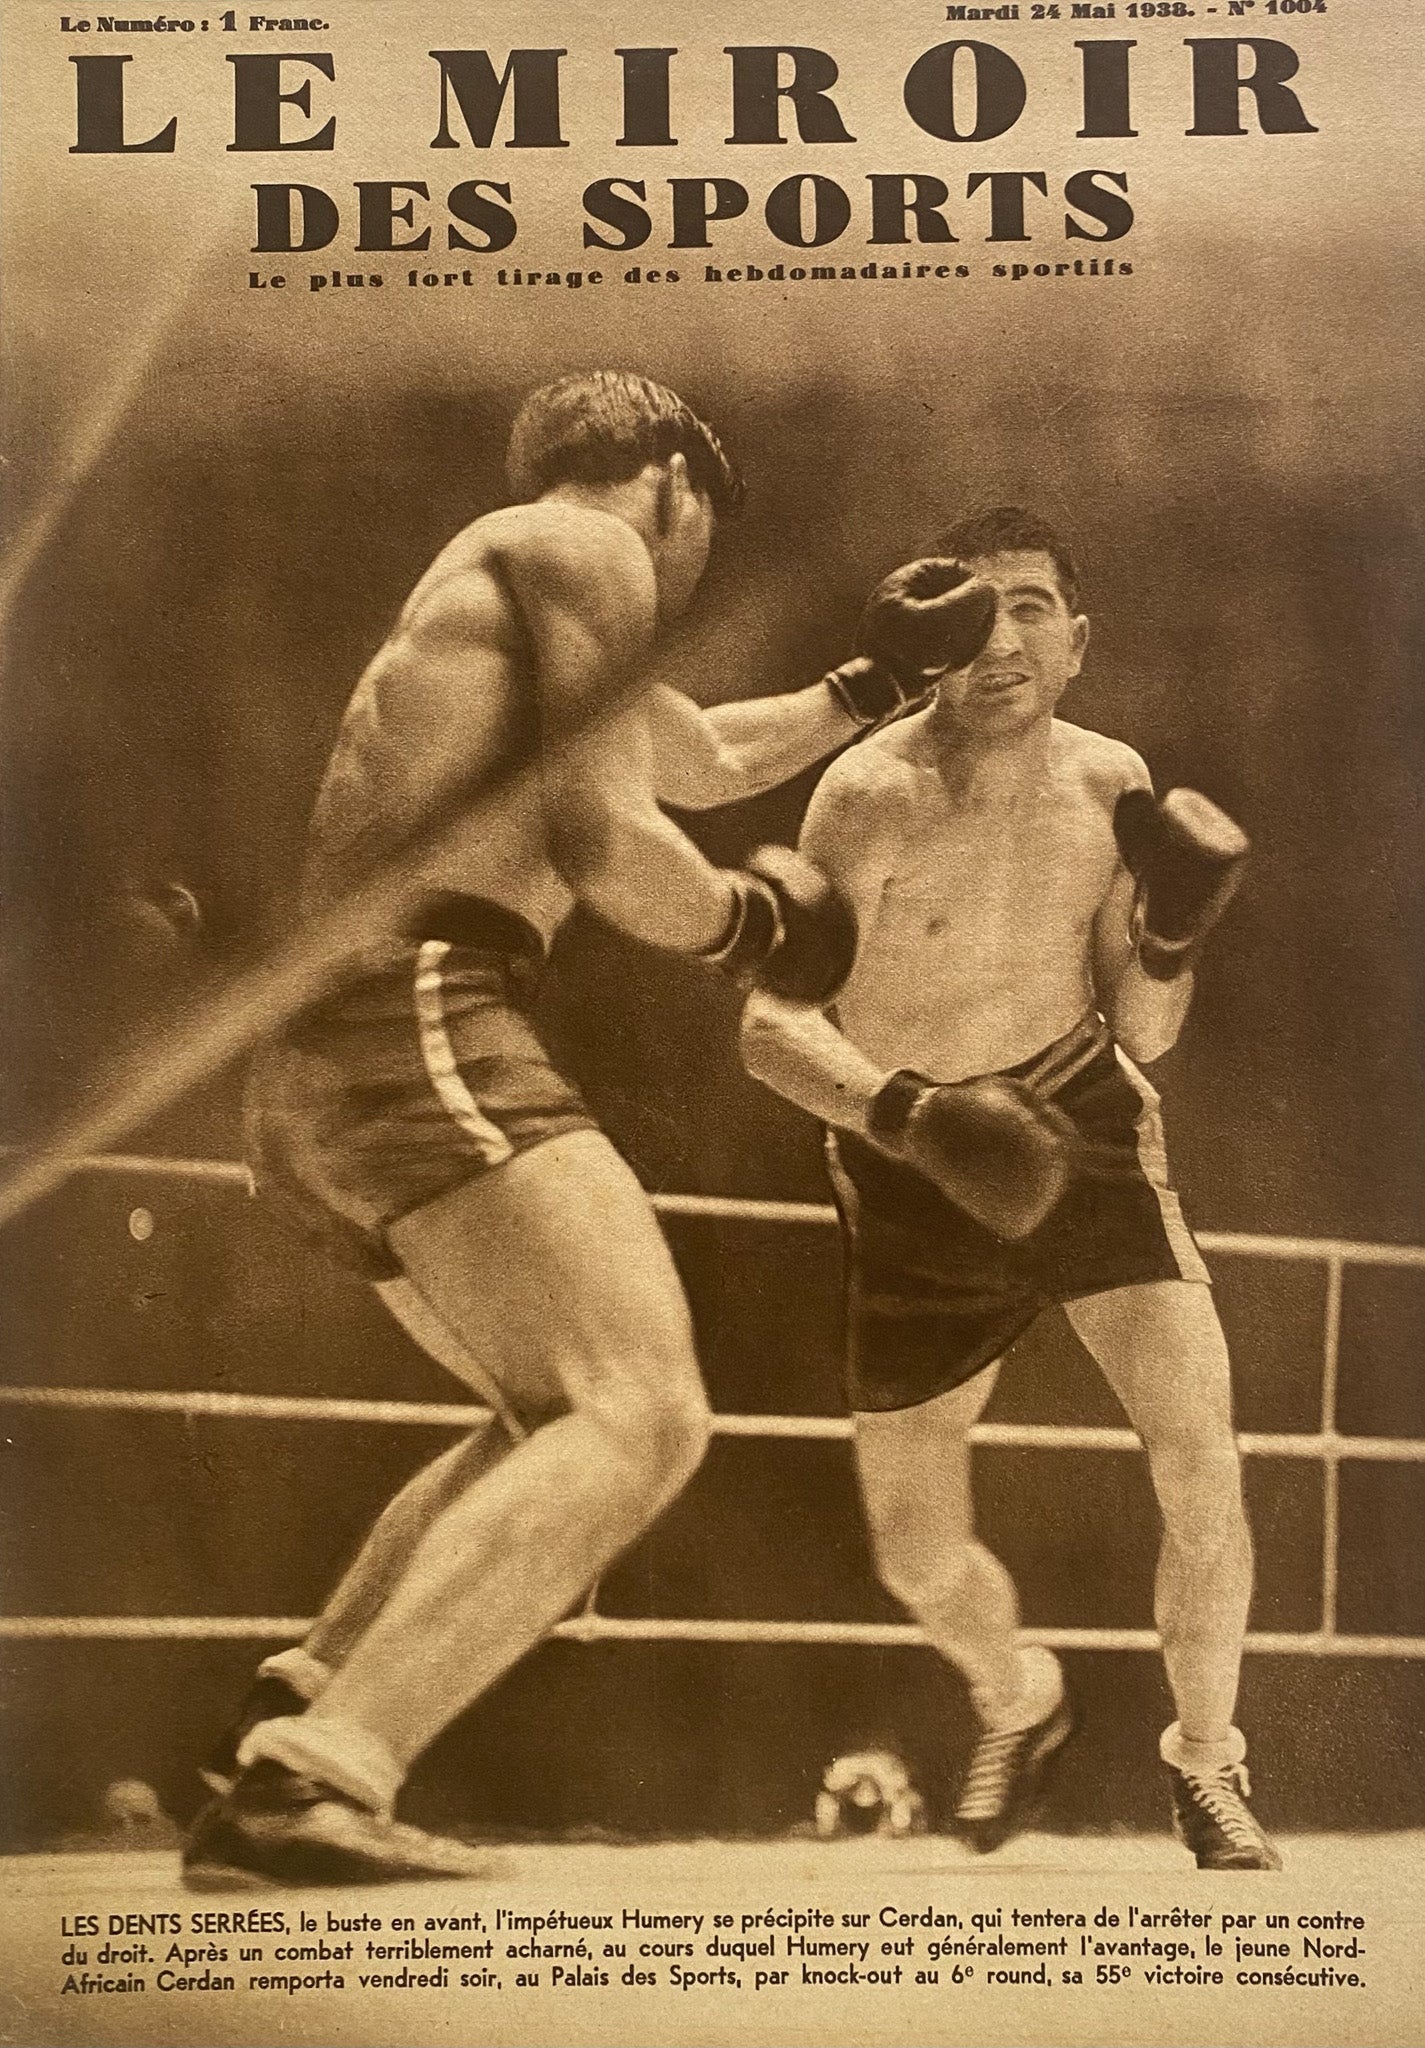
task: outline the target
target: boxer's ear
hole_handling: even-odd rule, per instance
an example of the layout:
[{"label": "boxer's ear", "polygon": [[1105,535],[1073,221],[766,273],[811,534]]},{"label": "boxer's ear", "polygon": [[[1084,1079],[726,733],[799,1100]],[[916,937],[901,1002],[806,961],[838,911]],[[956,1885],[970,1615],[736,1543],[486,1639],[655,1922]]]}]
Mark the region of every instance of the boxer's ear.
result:
[{"label": "boxer's ear", "polygon": [[686,460],[682,452],[673,452],[660,467],[655,503],[655,512],[660,533],[666,534],[672,531],[691,488]]},{"label": "boxer's ear", "polygon": [[1080,671],[1090,638],[1090,622],[1085,615],[1080,614],[1073,619],[1071,631],[1071,642],[1074,664],[1073,673],[1076,677]]}]

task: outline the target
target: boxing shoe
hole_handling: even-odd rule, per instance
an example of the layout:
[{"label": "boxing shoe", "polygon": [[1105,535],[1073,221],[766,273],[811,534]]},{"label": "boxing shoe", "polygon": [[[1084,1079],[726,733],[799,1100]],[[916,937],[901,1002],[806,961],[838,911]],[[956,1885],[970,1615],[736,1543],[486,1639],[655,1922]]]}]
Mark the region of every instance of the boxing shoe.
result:
[{"label": "boxing shoe", "polygon": [[967,666],[981,653],[993,630],[998,602],[993,588],[972,575],[966,565],[949,558],[924,558],[892,572],[877,587],[866,604],[857,631],[855,657],[827,675],[827,683],[849,715],[864,726],[876,726],[927,700],[940,674]]},{"label": "boxing shoe", "polygon": [[239,1773],[238,1751],[251,1730],[265,1720],[303,1714],[309,1703],[308,1699],[284,1678],[276,1674],[260,1673],[254,1680],[239,1708],[237,1716],[220,1737],[199,1768],[199,1774],[212,1792],[221,1797],[229,1792]]},{"label": "boxing shoe", "polygon": [[1176,1724],[1163,1735],[1160,1751],[1170,1790],[1174,1834],[1194,1856],[1199,1868],[1215,1870],[1280,1870],[1283,1861],[1250,1810],[1251,1783],[1245,1765],[1245,1742],[1239,1730],[1232,1729],[1223,1755],[1204,1762],[1193,1761]]},{"label": "boxing shoe", "polygon": [[1073,1711],[1055,1660],[1041,1652],[1054,1666],[1054,1697],[1033,1722],[1020,1728],[983,1728],[974,1745],[953,1815],[952,1832],[981,1854],[995,1850],[1024,1828],[1033,1817],[1045,1789],[1050,1768],[1074,1730]]},{"label": "boxing shoe", "polygon": [[460,1844],[378,1816],[336,1788],[263,1759],[240,1773],[229,1794],[205,1808],[195,1823],[182,1855],[182,1881],[191,1890],[206,1891],[473,1879],[491,1876],[491,1860]]}]

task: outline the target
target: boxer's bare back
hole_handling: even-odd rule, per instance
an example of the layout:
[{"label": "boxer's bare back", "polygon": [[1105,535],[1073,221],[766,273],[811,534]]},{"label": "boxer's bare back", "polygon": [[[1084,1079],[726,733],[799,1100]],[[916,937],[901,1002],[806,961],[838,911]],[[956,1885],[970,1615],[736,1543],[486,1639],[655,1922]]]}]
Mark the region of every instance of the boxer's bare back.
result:
[{"label": "boxer's bare back", "polygon": [[[419,581],[351,698],[316,807],[305,887],[308,902],[319,903],[389,856],[450,791],[524,752],[551,725],[588,716],[611,698],[652,641],[659,606],[653,564],[637,533],[608,511],[548,499],[498,510],[473,522],[445,547]],[[526,788],[501,805],[497,830],[484,817],[455,845],[443,840],[428,872],[430,887],[479,895],[519,912],[548,938],[574,901],[548,850],[545,810],[538,793]]]}]

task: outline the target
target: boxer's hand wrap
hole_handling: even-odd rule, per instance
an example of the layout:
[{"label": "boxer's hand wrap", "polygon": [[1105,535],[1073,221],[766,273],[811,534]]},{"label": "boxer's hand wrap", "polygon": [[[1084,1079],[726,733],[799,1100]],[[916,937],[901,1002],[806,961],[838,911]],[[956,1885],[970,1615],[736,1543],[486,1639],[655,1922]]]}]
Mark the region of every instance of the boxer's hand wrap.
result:
[{"label": "boxer's hand wrap", "polygon": [[925,558],[895,571],[874,590],[863,612],[856,637],[856,656],[825,678],[847,714],[865,726],[877,725],[926,700],[940,674],[967,666],[979,655],[993,630],[997,601],[993,589],[973,576],[963,564],[948,558]]},{"label": "boxer's hand wrap", "polygon": [[1204,795],[1186,788],[1170,790],[1159,802],[1147,789],[1126,790],[1115,806],[1114,830],[1121,857],[1138,887],[1133,926],[1140,964],[1148,977],[1170,981],[1190,967],[1205,937],[1222,914],[1243,877],[1250,842],[1238,826]]},{"label": "boxer's hand wrap", "polygon": [[855,962],[857,931],[854,911],[834,885],[818,868],[790,848],[770,844],[752,853],[744,870],[728,871],[736,900],[731,927],[722,940],[704,956],[743,988],[756,988],[791,1002],[821,1007],[830,1002],[843,986]]},{"label": "boxer's hand wrap", "polygon": [[1066,1116],[1022,1082],[995,1076],[939,1085],[908,1069],[890,1075],[869,1106],[867,1133],[884,1150],[918,1170],[960,1208],[1000,1238],[1012,1241],[1026,1237],[1043,1222],[1066,1190],[1077,1133]]}]

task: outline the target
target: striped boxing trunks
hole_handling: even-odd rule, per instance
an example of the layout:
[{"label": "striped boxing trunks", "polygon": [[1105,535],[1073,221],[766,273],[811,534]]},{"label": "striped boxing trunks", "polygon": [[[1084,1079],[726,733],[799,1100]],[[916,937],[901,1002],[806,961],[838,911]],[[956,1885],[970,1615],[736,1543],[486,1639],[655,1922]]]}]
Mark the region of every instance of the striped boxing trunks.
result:
[{"label": "striped boxing trunks", "polygon": [[391,1223],[552,1137],[598,1126],[576,1089],[557,1072],[529,1017],[544,971],[544,945],[537,931],[517,914],[481,898],[442,895],[424,912],[410,941],[397,944],[373,967],[312,1007],[260,1051],[249,1078],[245,1117],[248,1159],[260,1194],[302,1235],[339,1263],[370,1281],[395,1278],[402,1269],[384,1234]]},{"label": "striped boxing trunks", "polygon": [[847,1306],[846,1387],[850,1407],[863,1412],[911,1407],[963,1383],[997,1360],[1046,1306],[1118,1287],[1159,1280],[1209,1281],[1169,1179],[1158,1094],[1113,1040],[1103,1020],[1091,1012],[1068,1034],[1006,1074],[1031,1085],[1064,1112],[1093,1150],[1091,1170],[1076,1170],[1062,1198],[1041,1225],[1024,1240],[1008,1244],[952,1202],[921,1174],[848,1132],[828,1134],[828,1158],[844,1235]]}]

